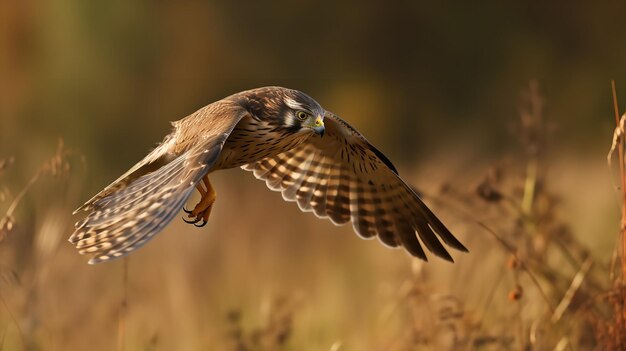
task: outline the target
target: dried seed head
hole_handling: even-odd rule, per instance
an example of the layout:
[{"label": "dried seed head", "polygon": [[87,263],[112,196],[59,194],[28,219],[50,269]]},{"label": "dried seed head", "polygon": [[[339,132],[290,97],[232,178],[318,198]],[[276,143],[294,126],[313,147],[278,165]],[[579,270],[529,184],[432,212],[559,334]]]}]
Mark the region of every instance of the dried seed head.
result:
[{"label": "dried seed head", "polygon": [[510,256],[508,260],[507,259],[506,267],[509,269],[514,270],[518,268],[519,267],[519,263],[518,259],[514,256]]},{"label": "dried seed head", "polygon": [[15,226],[15,221],[13,217],[9,215],[0,219],[0,242],[1,242],[11,233]]},{"label": "dried seed head", "polygon": [[479,197],[484,200],[488,202],[499,202],[503,197],[502,193],[487,179],[486,179],[476,187],[476,192]]},{"label": "dried seed head", "polygon": [[523,290],[521,286],[519,285],[518,284],[515,288],[508,293],[508,299],[511,301],[519,301],[523,296]]}]

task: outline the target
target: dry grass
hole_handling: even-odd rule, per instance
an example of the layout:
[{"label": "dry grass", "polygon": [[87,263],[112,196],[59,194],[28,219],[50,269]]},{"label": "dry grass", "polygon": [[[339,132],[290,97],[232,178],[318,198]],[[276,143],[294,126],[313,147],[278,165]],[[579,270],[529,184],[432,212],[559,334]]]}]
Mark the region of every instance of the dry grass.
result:
[{"label": "dry grass", "polygon": [[608,316],[594,316],[596,320],[596,331],[598,339],[598,349],[605,350],[622,350],[626,344],[626,287],[624,283],[624,278],[626,275],[626,171],[624,155],[624,124],[626,120],[626,113],[619,119],[619,110],[615,82],[611,81],[612,89],[616,127],[611,148],[607,157],[609,168],[611,165],[611,159],[614,153],[617,149],[620,186],[622,201],[622,215],[620,229],[620,235],[618,239],[618,246],[622,249],[615,251],[620,263],[619,267],[614,267],[617,259],[612,262],[610,273],[612,274],[612,285],[609,291],[602,296],[612,308]]},{"label": "dry grass", "polygon": [[[195,230],[177,220],[153,242],[128,259],[91,267],[65,241],[72,228],[71,210],[86,196],[79,190],[86,179],[80,158],[60,145],[55,155],[21,185],[4,184],[0,196],[4,215],[0,220],[0,350],[208,350],[592,350],[620,350],[626,343],[625,306],[622,264],[612,268],[609,255],[600,253],[576,230],[576,219],[564,216],[565,198],[546,166],[552,162],[551,143],[555,143],[554,128],[543,115],[543,102],[535,82],[522,95],[519,115],[511,133],[519,140],[519,153],[501,159],[481,172],[478,167],[464,173],[465,183],[454,181],[423,187],[425,198],[462,237],[471,249],[470,255],[457,255],[455,266],[436,261],[424,264],[398,251],[387,250],[374,243],[357,240],[348,227],[335,227],[301,213],[238,172],[225,172],[215,177],[220,196],[207,230]],[[0,182],[17,164],[9,157],[0,163]],[[623,147],[620,134],[615,142],[620,151]],[[611,233],[597,232],[593,235],[611,238]]]}]

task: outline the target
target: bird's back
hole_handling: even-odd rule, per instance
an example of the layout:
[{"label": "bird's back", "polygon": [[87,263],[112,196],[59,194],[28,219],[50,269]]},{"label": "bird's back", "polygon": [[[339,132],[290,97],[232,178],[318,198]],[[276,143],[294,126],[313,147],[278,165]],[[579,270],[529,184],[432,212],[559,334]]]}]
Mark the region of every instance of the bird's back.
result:
[{"label": "bird's back", "polygon": [[306,139],[307,135],[302,133],[290,134],[284,134],[265,121],[255,118],[252,115],[248,114],[239,121],[227,139],[219,158],[213,167],[213,170],[232,168],[259,161],[266,158],[275,156],[279,154],[292,149]]}]

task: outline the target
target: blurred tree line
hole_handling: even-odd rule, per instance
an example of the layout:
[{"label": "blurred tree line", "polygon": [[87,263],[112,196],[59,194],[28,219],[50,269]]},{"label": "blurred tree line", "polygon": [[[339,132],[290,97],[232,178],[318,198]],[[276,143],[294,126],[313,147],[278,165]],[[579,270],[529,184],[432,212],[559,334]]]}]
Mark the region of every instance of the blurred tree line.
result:
[{"label": "blurred tree line", "polygon": [[530,79],[538,79],[547,102],[546,114],[561,125],[560,141],[576,150],[604,148],[612,126],[609,79],[615,78],[626,103],[626,48],[623,44],[626,1],[537,3],[488,1],[478,3],[399,1],[373,2],[296,1],[254,2],[228,1],[105,1],[27,1],[0,2],[0,157],[12,155],[30,170],[54,150],[57,138],[64,138],[67,146],[83,152],[94,172],[109,180],[143,156],[169,129],[167,121],[179,119],[204,105],[232,93],[263,85],[281,85],[306,91],[328,109],[346,118],[395,159],[411,161],[440,149],[463,146],[485,152],[508,143],[510,136],[505,131],[517,110],[519,94]]}]

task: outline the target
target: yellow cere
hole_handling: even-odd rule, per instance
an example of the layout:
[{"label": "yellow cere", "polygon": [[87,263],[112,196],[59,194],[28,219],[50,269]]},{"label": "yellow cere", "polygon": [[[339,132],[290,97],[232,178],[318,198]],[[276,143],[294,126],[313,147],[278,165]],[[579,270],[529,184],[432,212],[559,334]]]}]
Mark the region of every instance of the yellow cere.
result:
[{"label": "yellow cere", "polygon": [[324,126],[324,124],[321,116],[319,115],[318,115],[315,121],[315,125],[316,127],[320,126]]}]

